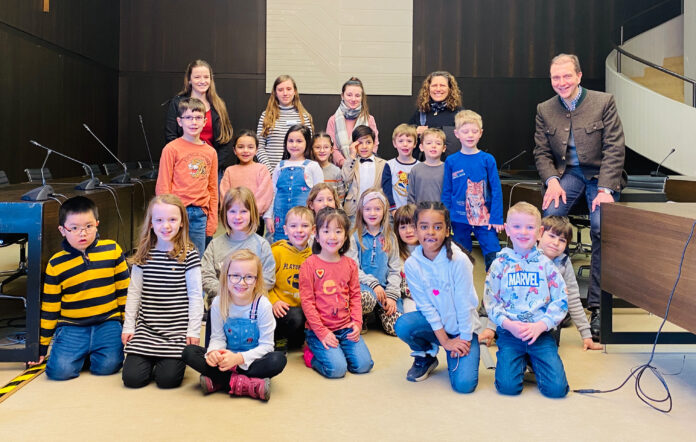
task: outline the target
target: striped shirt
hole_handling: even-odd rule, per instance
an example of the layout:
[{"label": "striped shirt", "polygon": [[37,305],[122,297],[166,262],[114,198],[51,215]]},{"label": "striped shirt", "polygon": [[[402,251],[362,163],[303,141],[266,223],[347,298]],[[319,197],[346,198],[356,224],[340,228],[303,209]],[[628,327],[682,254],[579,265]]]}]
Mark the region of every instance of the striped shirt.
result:
[{"label": "striped shirt", "polygon": [[346,192],[346,188],[341,169],[332,163],[328,163],[325,167],[322,167],[322,171],[324,176],[324,182],[329,184],[334,187],[338,195],[339,199],[338,203],[342,204],[345,197]]},{"label": "striped shirt", "polygon": [[259,142],[257,156],[259,162],[267,166],[271,174],[282,158],[284,147],[284,142],[285,136],[289,128],[297,124],[303,124],[311,129],[309,115],[304,114],[304,120],[300,118],[298,110],[294,107],[281,107],[278,118],[267,136],[262,136],[265,116],[265,110],[260,116],[257,127],[257,135]]},{"label": "striped shirt", "polygon": [[154,249],[150,250],[147,262],[141,266],[133,266],[126,307],[126,318],[123,329],[123,333],[132,333],[135,324],[134,335],[124,349],[124,353],[167,358],[180,358],[188,336],[199,338],[203,306],[199,256],[195,249],[189,250],[184,261],[180,262],[168,256],[168,252]]},{"label": "striped shirt", "polygon": [[47,265],[42,298],[40,332],[40,355],[45,356],[55,331],[57,327],[64,325],[91,326],[110,320],[122,321],[129,281],[129,272],[122,250],[115,241],[96,239],[83,253],[72,247],[65,239],[62,244],[64,250],[54,254]]}]

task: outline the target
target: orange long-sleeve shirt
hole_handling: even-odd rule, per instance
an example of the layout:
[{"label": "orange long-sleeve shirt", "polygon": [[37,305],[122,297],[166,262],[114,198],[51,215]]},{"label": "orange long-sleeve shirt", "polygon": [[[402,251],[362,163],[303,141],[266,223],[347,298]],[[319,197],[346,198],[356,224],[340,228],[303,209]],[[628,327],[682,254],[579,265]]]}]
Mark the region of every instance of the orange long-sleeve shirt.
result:
[{"label": "orange long-sleeve shirt", "polygon": [[181,138],[177,138],[166,145],[162,151],[156,188],[156,195],[170,193],[179,197],[185,206],[191,205],[201,207],[207,215],[206,235],[211,236],[215,233],[218,223],[218,216],[217,153],[212,147],[206,144],[197,144],[191,143]]}]

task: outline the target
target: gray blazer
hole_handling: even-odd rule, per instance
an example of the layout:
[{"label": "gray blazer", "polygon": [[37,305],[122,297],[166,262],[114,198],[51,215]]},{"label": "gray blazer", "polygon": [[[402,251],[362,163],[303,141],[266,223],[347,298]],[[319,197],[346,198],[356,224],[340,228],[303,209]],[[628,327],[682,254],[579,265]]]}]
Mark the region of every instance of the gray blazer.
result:
[{"label": "gray blazer", "polygon": [[566,159],[571,127],[574,135],[577,154],[586,179],[598,178],[598,186],[620,192],[622,185],[622,173],[625,155],[624,133],[612,94],[583,89],[581,100],[574,111],[569,111],[562,105],[557,95],[537,106],[534,156],[537,169],[544,183],[552,176],[563,176],[566,166]]}]

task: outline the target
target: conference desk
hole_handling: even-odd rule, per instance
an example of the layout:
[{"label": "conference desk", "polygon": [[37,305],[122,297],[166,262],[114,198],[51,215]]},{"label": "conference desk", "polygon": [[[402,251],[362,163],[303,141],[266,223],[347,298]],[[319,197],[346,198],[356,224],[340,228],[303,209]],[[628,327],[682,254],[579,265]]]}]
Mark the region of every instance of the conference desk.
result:
[{"label": "conference desk", "polygon": [[[618,203],[601,206],[602,257],[601,278],[601,342],[609,344],[645,344],[654,342],[655,332],[614,332],[612,328],[613,295],[661,317],[665,314],[668,299],[676,279],[683,249],[696,218],[696,203]],[[685,343],[696,343],[696,312],[696,238],[693,238],[686,252],[680,279],[671,304],[668,320],[693,333],[677,332],[661,332],[659,342],[664,344]]]},{"label": "conference desk", "polygon": [[[34,202],[21,200],[23,194],[37,187],[38,183],[24,183],[11,185],[0,188],[0,233],[17,233],[27,235],[26,334],[26,343],[23,349],[0,349],[0,361],[22,361],[37,360],[39,347],[40,298],[44,270],[51,256],[61,249],[62,236],[58,230],[58,212],[61,202],[70,197],[80,195],[87,196],[95,202],[99,211],[99,237],[116,240],[127,254],[137,245],[138,232],[143,219],[147,204],[154,193],[155,180],[147,180],[126,184],[107,184],[95,190],[83,191],[73,189],[76,183],[85,179],[81,177],[56,179],[46,182],[54,188],[55,199]],[[101,176],[103,182],[108,183],[109,177]]]}]

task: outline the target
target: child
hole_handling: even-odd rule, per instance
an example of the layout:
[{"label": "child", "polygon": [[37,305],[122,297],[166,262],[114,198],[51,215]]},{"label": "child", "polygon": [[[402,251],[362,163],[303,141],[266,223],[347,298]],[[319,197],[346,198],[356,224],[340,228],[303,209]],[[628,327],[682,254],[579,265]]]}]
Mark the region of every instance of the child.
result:
[{"label": "child", "polygon": [[302,104],[295,81],[288,75],[281,75],[275,79],[266,108],[262,113],[258,121],[257,134],[259,140],[258,161],[268,167],[269,172],[273,171],[282,157],[284,150],[284,139],[289,128],[296,125],[306,126],[311,132],[313,128],[313,122],[312,117]]},{"label": "child", "polygon": [[403,301],[403,308],[405,313],[411,312],[416,310],[416,305],[410,294],[404,271],[404,264],[418,244],[418,239],[416,232],[414,217],[416,206],[412,204],[407,204],[395,210],[393,218],[393,229],[396,234],[399,251],[401,284],[400,289],[401,297]]},{"label": "child", "polygon": [[479,150],[477,146],[483,132],[481,115],[466,109],[455,114],[455,136],[461,141],[461,150],[448,156],[445,162],[442,196],[442,201],[451,212],[454,240],[471,252],[472,246],[471,233],[473,232],[479,242],[487,271],[500,248],[497,234],[503,230],[502,190],[494,157],[490,154]]},{"label": "child", "polygon": [[364,125],[370,127],[375,135],[375,140],[373,151],[376,155],[378,147],[378,131],[374,117],[370,115],[367,103],[367,99],[362,82],[357,77],[352,77],[342,85],[341,102],[339,107],[333,115],[328,119],[326,131],[335,142],[335,146],[333,154],[333,162],[341,168],[350,153],[350,147],[351,141],[349,136],[356,126]]},{"label": "child", "polygon": [[341,169],[334,164],[330,162],[331,153],[333,149],[333,142],[330,136],[325,132],[319,132],[314,135],[312,139],[312,155],[311,159],[317,162],[322,169],[324,176],[324,182],[330,184],[335,190],[338,196],[336,201],[342,203],[346,191],[345,186],[341,172]]},{"label": "child", "polygon": [[531,363],[540,392],[545,396],[553,398],[564,397],[569,390],[562,361],[559,356],[556,342],[549,332],[563,320],[568,308],[565,282],[551,261],[536,248],[540,227],[541,216],[537,208],[527,202],[519,202],[509,209],[505,229],[514,249],[505,248],[499,253],[486,276],[484,300],[489,319],[497,325],[497,362],[495,374],[495,385],[498,392],[507,395],[521,394],[527,359]]},{"label": "child", "polygon": [[226,258],[221,268],[219,283],[221,295],[215,298],[211,307],[210,326],[212,330],[210,343],[207,349],[197,345],[188,345],[184,350],[182,356],[187,365],[200,373],[200,385],[205,395],[219,390],[228,391],[231,396],[247,396],[265,401],[270,399],[270,378],[282,373],[287,361],[283,352],[273,351],[273,336],[275,324],[271,305],[265,295],[264,277],[261,260],[251,250],[236,250]]},{"label": "child", "polygon": [[269,209],[265,212],[264,217],[267,232],[273,235],[273,242],[287,238],[282,227],[287,213],[292,207],[304,205],[311,188],[316,184],[324,181],[323,173],[320,166],[314,161],[307,159],[311,153],[311,132],[306,126],[296,125],[290,128],[285,137],[283,158],[274,169],[272,176],[272,181],[275,192],[275,197]]},{"label": "child", "polygon": [[[231,252],[241,249],[247,249],[260,258],[263,266],[263,275],[266,290],[270,290],[275,284],[275,263],[269,243],[263,238],[255,233],[258,226],[258,213],[252,192],[247,187],[237,187],[228,191],[223,200],[220,210],[220,215],[227,234],[217,236],[211,241],[202,258],[202,279],[203,289],[206,295],[206,305],[210,306],[212,301],[217,295],[220,288],[219,282],[222,263]],[[206,327],[206,345],[210,334],[210,327]],[[209,313],[205,320],[209,324]]]},{"label": "child", "polygon": [[360,334],[362,323],[362,314],[360,302],[360,289],[357,266],[353,260],[343,255],[350,246],[348,231],[350,224],[348,217],[342,210],[327,207],[321,210],[316,217],[316,239],[313,245],[313,254],[300,267],[300,293],[302,308],[307,319],[306,339],[307,343],[303,357],[306,365],[328,378],[339,378],[344,376],[347,370],[353,373],[368,373],[374,365],[369,351]]},{"label": "child", "polygon": [[352,239],[350,248],[346,255],[354,259],[358,266],[363,314],[371,313],[379,304],[378,313],[385,332],[395,337],[394,324],[403,311],[403,303],[400,296],[401,279],[399,275],[400,263],[397,241],[389,223],[388,204],[386,197],[378,188],[370,188],[361,197],[358,204],[358,213],[353,231],[351,235]]},{"label": "child", "polygon": [[247,129],[243,129],[237,135],[234,141],[234,151],[240,163],[227,168],[220,183],[220,200],[223,200],[225,195],[229,189],[242,186],[249,188],[254,195],[257,207],[259,213],[264,213],[270,206],[273,196],[273,191],[271,175],[266,166],[253,161],[258,149],[258,140],[255,133]]},{"label": "child", "polygon": [[324,182],[316,184],[311,190],[307,199],[307,207],[316,215],[323,207],[340,208],[340,204],[338,202],[338,196],[334,187]]},{"label": "child", "polygon": [[439,129],[428,128],[423,131],[420,147],[425,156],[425,161],[417,164],[412,168],[409,175],[408,196],[407,202],[410,204],[417,204],[423,201],[441,201],[442,190],[444,171],[444,164],[441,160],[441,155],[445,148],[445,133]]},{"label": "child", "polygon": [[[568,243],[572,238],[572,226],[567,217],[553,216],[545,216],[541,221],[542,231],[538,246],[547,258],[551,260],[559,270],[566,284],[568,301],[568,310],[571,318],[583,340],[583,350],[599,350],[604,349],[602,345],[593,341],[591,335],[590,326],[581,303],[578,285],[570,258],[565,252]],[[557,344],[560,342],[560,326],[554,334]]]},{"label": "child", "polygon": [[284,229],[288,239],[275,242],[271,248],[276,264],[275,268],[276,282],[274,288],[268,292],[268,297],[273,307],[273,313],[276,319],[277,326],[275,332],[276,350],[286,352],[288,348],[300,348],[304,341],[304,334],[305,318],[301,307],[299,289],[299,270],[301,265],[312,253],[311,249],[308,244],[314,230],[314,213],[309,209],[298,205],[287,212]]},{"label": "child", "polygon": [[350,146],[350,154],[342,168],[343,179],[348,189],[343,205],[345,211],[351,219],[355,217],[358,199],[368,189],[374,187],[381,187],[388,199],[390,208],[394,208],[394,203],[391,188],[391,177],[390,170],[385,160],[374,155],[373,149],[375,137],[374,133],[370,127],[362,125],[353,129],[352,138],[353,142]]},{"label": "child", "polygon": [[438,365],[437,354],[441,345],[446,351],[450,383],[453,389],[460,393],[472,393],[478,384],[478,369],[480,352],[476,331],[479,327],[476,309],[478,300],[473,283],[473,265],[467,254],[453,244],[450,234],[451,229],[448,211],[441,202],[426,201],[419,203],[414,215],[419,245],[406,261],[404,268],[411,293],[417,305],[417,311],[405,314],[396,323],[397,336],[409,345],[415,360],[407,375],[407,380],[413,382],[424,381]]},{"label": "child", "polygon": [[129,281],[128,268],[121,249],[115,241],[97,239],[98,210],[93,201],[83,196],[68,198],[61,206],[58,213],[59,231],[64,238],[62,245],[63,250],[54,254],[48,262],[45,276],[41,310],[39,360],[28,365],[40,364],[45,360],[49,345],[55,333],[56,337],[46,367],[46,375],[52,380],[65,380],[77,377],[86,362],[93,375],[108,375],[118,372],[123,363],[123,347],[121,341],[121,326]]},{"label": "child", "polygon": [[212,237],[217,228],[218,180],[216,151],[199,138],[205,122],[205,105],[197,98],[185,98],[179,101],[177,122],[183,130],[183,136],[172,141],[165,146],[161,154],[159,172],[155,190],[157,195],[166,194],[173,194],[178,196],[186,208],[189,221],[189,237],[201,255],[205,251],[206,236]]},{"label": "child", "polygon": [[413,151],[416,145],[417,135],[415,127],[405,124],[401,124],[394,129],[392,137],[392,142],[398,153],[397,157],[387,161],[389,166],[391,175],[393,198],[397,209],[407,204],[408,196],[408,192],[409,174],[413,167],[417,164],[417,160],[412,156]]},{"label": "child", "polygon": [[121,338],[127,355],[123,367],[122,378],[125,386],[132,388],[144,388],[153,378],[159,388],[176,388],[181,384],[186,366],[180,356],[186,344],[199,344],[203,306],[200,261],[195,247],[188,239],[188,221],[185,208],[178,197],[168,194],[155,197],[150,201],[137,250],[131,261],[133,265],[125,310],[125,319]]}]

